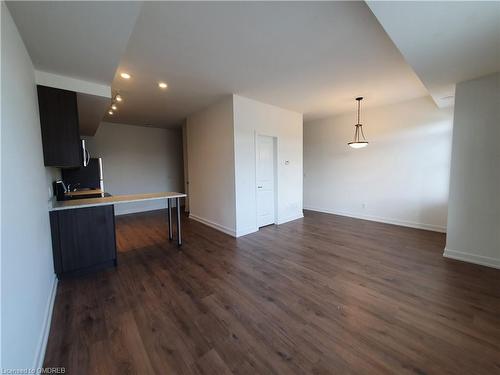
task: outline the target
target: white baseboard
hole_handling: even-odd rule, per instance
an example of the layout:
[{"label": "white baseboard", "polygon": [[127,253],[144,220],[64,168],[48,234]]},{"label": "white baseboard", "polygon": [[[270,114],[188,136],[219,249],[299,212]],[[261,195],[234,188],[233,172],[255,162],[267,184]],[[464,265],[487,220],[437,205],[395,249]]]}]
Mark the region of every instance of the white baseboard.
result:
[{"label": "white baseboard", "polygon": [[248,228],[241,230],[237,230],[236,235],[236,237],[240,237],[243,236],[253,233],[257,232],[259,229],[255,227],[250,227],[252,228]]},{"label": "white baseboard", "polygon": [[482,256],[460,251],[452,250],[446,247],[443,254],[444,257],[462,261],[476,264],[490,267],[500,269],[500,258],[495,258]]},{"label": "white baseboard", "polygon": [[236,237],[236,233],[234,229],[229,228],[219,224],[190,213],[189,218],[199,222],[215,229],[220,231],[233,237]]},{"label": "white baseboard", "polygon": [[313,207],[308,206],[303,209],[314,211],[331,214],[372,221],[390,224],[432,231],[446,233],[446,226],[443,226],[431,224],[420,223],[402,220],[375,216],[358,214],[342,211],[321,208]]},{"label": "white baseboard", "polygon": [[42,329],[37,348],[37,351],[35,359],[33,368],[36,369],[43,367],[43,363],[44,361],[47,344],[50,331],[53,309],[56,295],[58,282],[57,276],[54,273],[54,277],[50,294],[47,303],[44,316],[44,320]]},{"label": "white baseboard", "polygon": [[291,216],[283,218],[278,218],[277,223],[278,225],[282,224],[295,220],[300,219],[304,217],[302,210],[301,212]]}]

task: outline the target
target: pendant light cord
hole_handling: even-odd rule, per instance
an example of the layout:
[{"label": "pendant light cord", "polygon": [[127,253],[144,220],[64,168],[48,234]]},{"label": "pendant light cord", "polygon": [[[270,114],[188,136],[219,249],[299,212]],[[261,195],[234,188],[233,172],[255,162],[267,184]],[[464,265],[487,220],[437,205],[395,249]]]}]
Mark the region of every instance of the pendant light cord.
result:
[{"label": "pendant light cord", "polygon": [[358,100],[358,104],[357,117],[357,124],[361,123],[360,122],[360,100]]}]

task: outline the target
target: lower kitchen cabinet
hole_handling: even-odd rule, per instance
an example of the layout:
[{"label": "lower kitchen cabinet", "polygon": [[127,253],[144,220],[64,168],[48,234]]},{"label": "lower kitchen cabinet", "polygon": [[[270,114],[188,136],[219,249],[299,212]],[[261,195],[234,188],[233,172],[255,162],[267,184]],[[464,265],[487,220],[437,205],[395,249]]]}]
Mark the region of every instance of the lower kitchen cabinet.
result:
[{"label": "lower kitchen cabinet", "polygon": [[112,266],[116,266],[116,247],[114,213],[113,205],[51,211],[50,216],[55,271],[59,278],[72,275],[79,275],[88,273]]}]

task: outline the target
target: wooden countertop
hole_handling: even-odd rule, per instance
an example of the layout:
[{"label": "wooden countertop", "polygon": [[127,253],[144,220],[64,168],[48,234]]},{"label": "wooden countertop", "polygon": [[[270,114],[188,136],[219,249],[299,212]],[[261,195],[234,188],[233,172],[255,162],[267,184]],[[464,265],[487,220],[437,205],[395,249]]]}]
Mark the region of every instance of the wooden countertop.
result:
[{"label": "wooden countertop", "polygon": [[81,190],[73,191],[65,193],[65,195],[70,196],[86,195],[91,194],[100,194],[104,192],[100,189],[88,189],[86,190]]},{"label": "wooden countertop", "polygon": [[186,197],[187,195],[183,193],[173,192],[161,192],[159,193],[138,194],[126,195],[117,195],[106,197],[90,198],[60,201],[53,199],[52,206],[49,210],[50,211],[90,207],[106,205],[110,205],[142,201]]}]

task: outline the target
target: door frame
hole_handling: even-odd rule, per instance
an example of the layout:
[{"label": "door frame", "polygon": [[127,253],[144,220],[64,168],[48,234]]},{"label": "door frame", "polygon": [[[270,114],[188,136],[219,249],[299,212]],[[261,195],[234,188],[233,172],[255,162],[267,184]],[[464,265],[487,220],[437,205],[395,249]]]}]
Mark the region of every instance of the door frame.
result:
[{"label": "door frame", "polygon": [[278,224],[278,162],[278,155],[279,137],[273,135],[256,131],[254,132],[255,156],[255,171],[254,178],[255,184],[254,188],[255,194],[255,221],[257,230],[260,230],[258,219],[258,209],[257,200],[258,190],[257,186],[258,166],[258,158],[259,136],[264,136],[269,137],[273,139],[273,159],[274,189],[274,224]]}]

